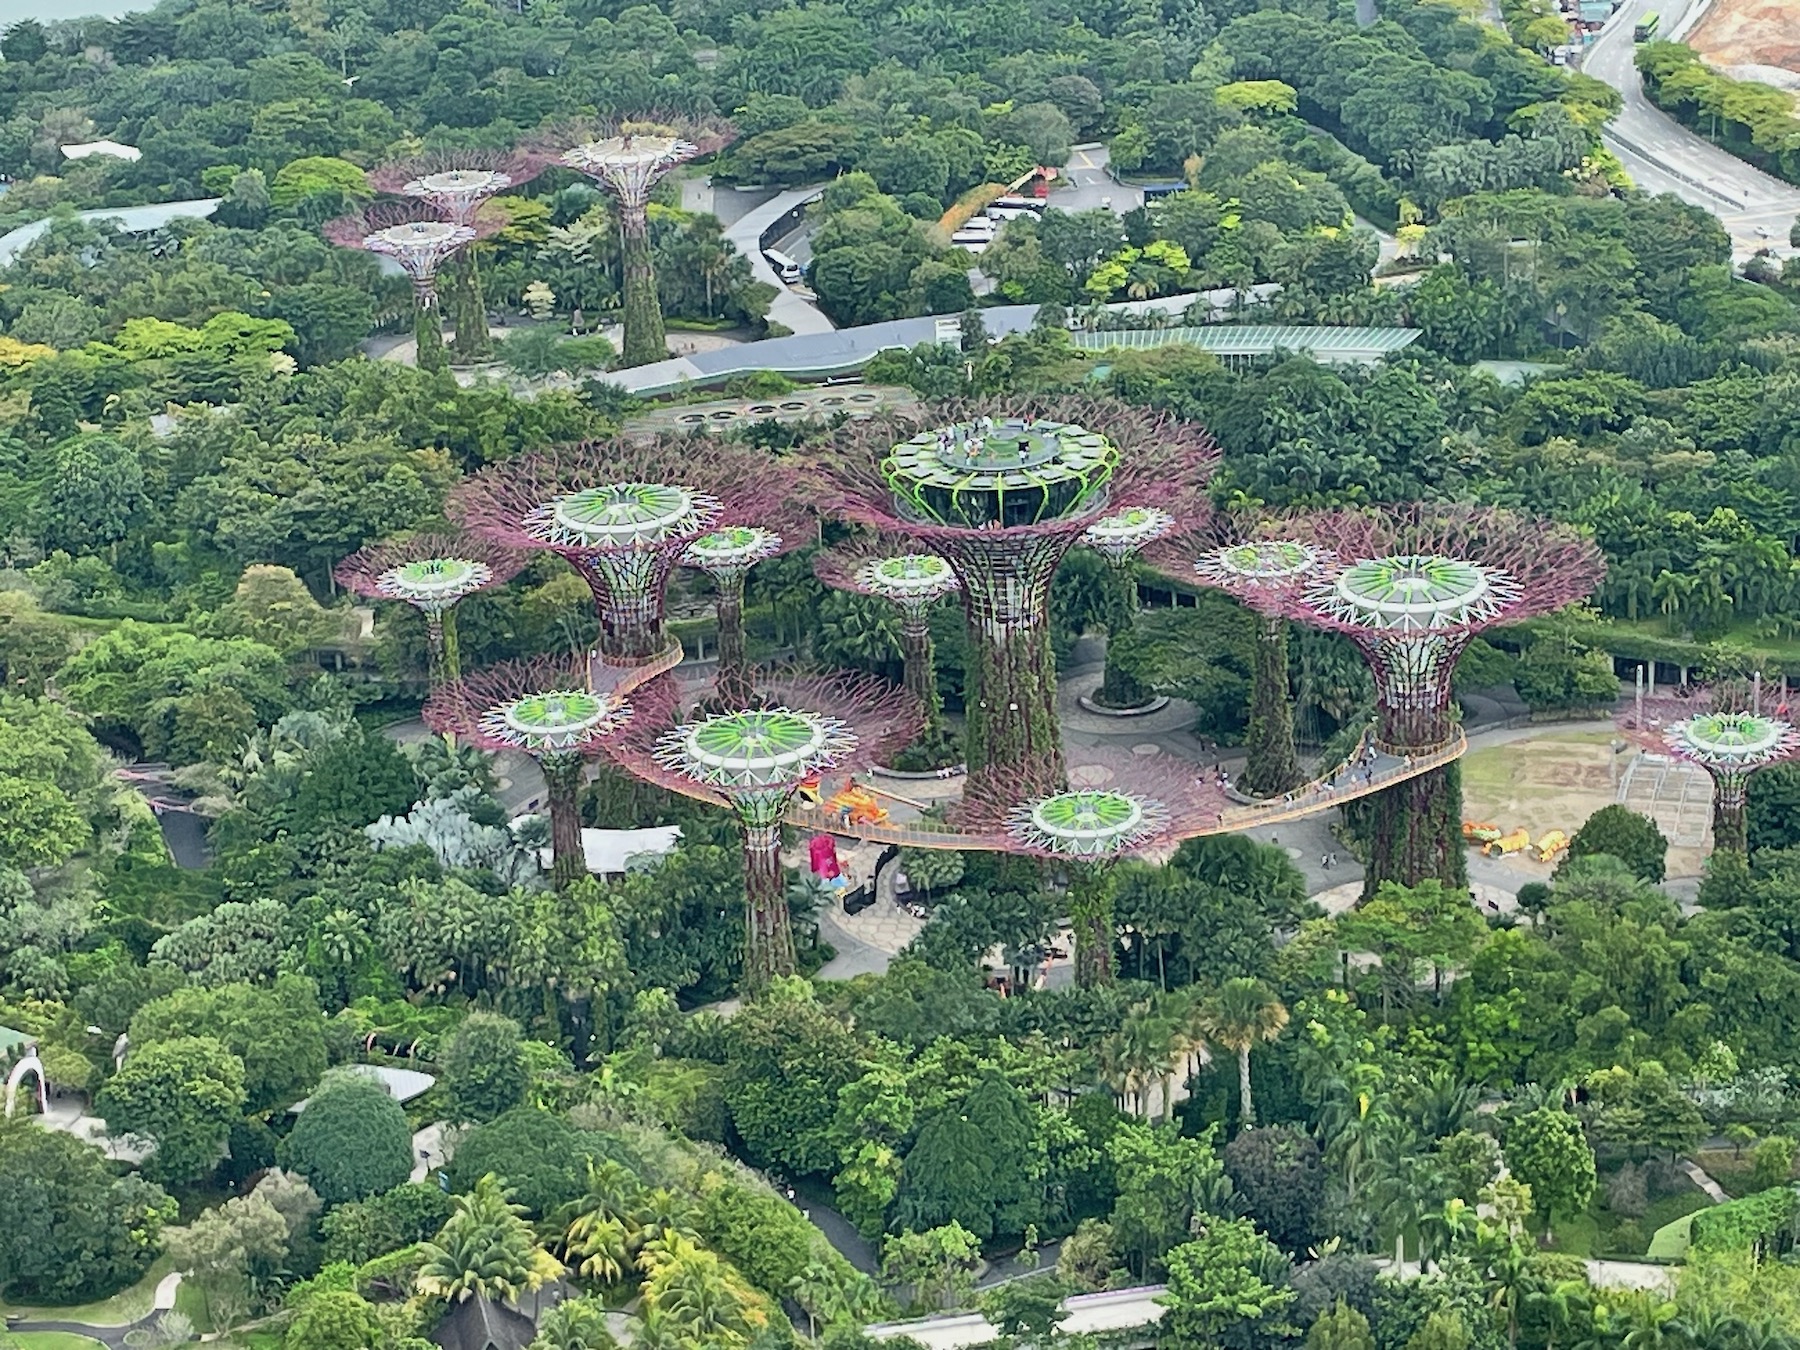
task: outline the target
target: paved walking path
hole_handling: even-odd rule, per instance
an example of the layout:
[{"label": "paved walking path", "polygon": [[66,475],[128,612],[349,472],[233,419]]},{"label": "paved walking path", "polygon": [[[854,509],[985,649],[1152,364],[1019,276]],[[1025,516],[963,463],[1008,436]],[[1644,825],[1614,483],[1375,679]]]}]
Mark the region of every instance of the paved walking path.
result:
[{"label": "paved walking path", "polygon": [[165,1313],[174,1309],[178,1290],[184,1278],[181,1272],[171,1272],[160,1279],[154,1291],[151,1311],[133,1322],[116,1325],[105,1325],[50,1318],[22,1318],[6,1323],[5,1330],[17,1333],[61,1333],[87,1337],[104,1345],[110,1350],[125,1350],[127,1334],[150,1326]]}]

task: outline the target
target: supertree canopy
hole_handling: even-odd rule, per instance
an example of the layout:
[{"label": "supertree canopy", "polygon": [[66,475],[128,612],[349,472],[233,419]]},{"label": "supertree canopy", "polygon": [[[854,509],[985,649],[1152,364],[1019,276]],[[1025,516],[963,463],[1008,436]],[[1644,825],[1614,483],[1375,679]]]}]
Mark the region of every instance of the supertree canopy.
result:
[{"label": "supertree canopy", "polygon": [[1166,536],[1178,526],[1174,515],[1158,507],[1135,506],[1097,520],[1082,536],[1082,543],[1102,556],[1109,563],[1112,594],[1107,605],[1106,623],[1108,639],[1106,664],[1098,696],[1104,706],[1123,709],[1138,707],[1153,693],[1123,669],[1117,659],[1124,635],[1134,626],[1139,604],[1135,558],[1145,549]]},{"label": "supertree canopy", "polygon": [[928,734],[938,725],[942,706],[937,691],[930,613],[941,600],[961,588],[955,571],[941,555],[919,551],[917,544],[902,534],[862,535],[814,555],[814,571],[821,581],[834,589],[885,600],[899,611],[905,687],[922,706]]},{"label": "supertree canopy", "polygon": [[[1323,555],[1300,583],[1239,592],[1254,607],[1345,635],[1362,652],[1370,667],[1378,696],[1374,743],[1383,752],[1410,758],[1443,750],[1454,742],[1451,684],[1456,662],[1472,637],[1483,630],[1552,611],[1591,593],[1604,574],[1603,558],[1596,546],[1571,528],[1502,510],[1453,505],[1413,505],[1372,512],[1339,511],[1292,519],[1293,543],[1314,547]],[[1453,764],[1418,775],[1374,798],[1368,886],[1390,879],[1411,885],[1432,876],[1459,887],[1467,882],[1459,831],[1460,779]]]},{"label": "supertree canopy", "polygon": [[497,231],[501,222],[477,216],[461,221],[440,218],[426,201],[410,200],[375,204],[361,212],[333,220],[325,226],[326,237],[339,246],[360,249],[393,258],[412,281],[415,300],[415,334],[418,364],[424,369],[441,369],[447,364],[437,304],[437,277],[445,262],[472,243]]},{"label": "supertree canopy", "polygon": [[1204,524],[1152,544],[1145,553],[1147,563],[1176,584],[1202,585],[1221,590],[1256,610],[1257,635],[1252,672],[1252,701],[1246,735],[1247,763],[1238,783],[1245,791],[1264,797],[1284,792],[1303,781],[1294,743],[1293,709],[1288,680],[1288,621],[1273,603],[1277,593],[1302,586],[1313,573],[1332,558],[1328,551],[1284,533],[1282,523],[1234,513],[1217,513]]},{"label": "supertree canopy", "polygon": [[1110,864],[1120,858],[1161,851],[1219,824],[1227,799],[1207,782],[1195,777],[1196,765],[1162,756],[1143,757],[1106,751],[1071,751],[1077,761],[1068,768],[1066,785],[1061,765],[1043,760],[1016,767],[1008,781],[993,776],[972,782],[952,816],[956,826],[988,837],[997,849],[1054,860],[1066,872],[1075,937],[1076,981],[1082,987],[1111,982],[1116,935]]},{"label": "supertree canopy", "polygon": [[445,219],[462,225],[472,221],[481,204],[493,196],[525,185],[546,167],[542,158],[522,150],[489,150],[465,148],[435,151],[380,166],[369,174],[371,185],[382,194],[415,198],[429,203]]},{"label": "supertree canopy", "polygon": [[659,679],[635,688],[622,684],[610,689],[595,686],[589,663],[579,655],[503,663],[439,687],[426,702],[422,716],[429,727],[491,751],[516,750],[536,759],[548,787],[554,881],[561,890],[585,873],[578,800],[586,760],[596,757],[635,718],[655,727],[673,702],[671,682]]},{"label": "supertree canopy", "polygon": [[743,831],[746,896],[745,982],[754,989],[795,970],[795,952],[779,854],[781,821],[800,786],[828,771],[845,771],[876,761],[915,735],[921,718],[915,701],[900,688],[866,675],[777,672],[763,676],[753,701],[738,709],[692,715],[658,736],[636,731],[609,747],[608,753],[631,774],[685,794],[726,805],[737,814]]},{"label": "supertree canopy", "polygon": [[424,617],[431,656],[433,685],[460,677],[460,661],[453,608],[461,599],[482,589],[505,584],[529,562],[529,556],[471,535],[420,533],[366,547],[340,562],[334,572],[338,582],[354,593],[373,598],[402,601],[419,610]]},{"label": "supertree canopy", "polygon": [[1621,729],[1633,740],[1650,751],[1667,754],[1705,769],[1715,785],[1712,823],[1715,849],[1747,852],[1746,803],[1749,778],[1763,768],[1800,758],[1800,731],[1792,724],[1786,707],[1765,709],[1759,688],[1732,683],[1712,686],[1689,697],[1644,699],[1641,694],[1632,708],[1619,716]]},{"label": "supertree canopy", "polygon": [[685,162],[717,151],[735,137],[729,125],[651,114],[561,136],[559,162],[596,180],[617,202],[624,275],[624,334],[622,362],[627,367],[663,360],[667,355],[664,326],[655,284],[648,229],[647,206],[652,189],[668,173]]},{"label": "supertree canopy", "polygon": [[1179,519],[1194,508],[1217,455],[1210,437],[1198,427],[1108,403],[1051,399],[994,411],[968,405],[941,407],[847,427],[813,465],[826,509],[879,530],[902,534],[949,563],[960,583],[970,639],[967,751],[972,775],[1033,761],[1061,762],[1047,606],[1050,582],[1065,553],[1103,518],[1152,506]]},{"label": "supertree canopy", "polygon": [[791,482],[769,455],[719,442],[707,442],[700,452],[689,441],[668,437],[646,442],[592,442],[497,463],[464,480],[452,494],[448,513],[469,530],[506,547],[553,551],[567,560],[586,580],[594,594],[601,625],[600,658],[611,665],[643,665],[655,660],[669,646],[662,627],[668,574],[692,545],[725,525],[777,518],[793,497]]}]

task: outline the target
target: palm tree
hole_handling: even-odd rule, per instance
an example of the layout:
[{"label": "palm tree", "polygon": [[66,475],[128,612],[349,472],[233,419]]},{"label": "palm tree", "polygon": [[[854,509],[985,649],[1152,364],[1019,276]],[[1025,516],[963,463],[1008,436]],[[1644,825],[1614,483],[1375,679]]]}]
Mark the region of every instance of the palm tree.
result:
[{"label": "palm tree", "polygon": [[1226,982],[1203,1007],[1197,1019],[1197,1026],[1207,1040],[1237,1054],[1239,1067],[1240,1104],[1240,1131],[1253,1127],[1255,1122],[1250,1073],[1250,1051],[1258,1044],[1274,1040],[1288,1024],[1289,1012],[1263,981],[1249,977],[1238,977]]},{"label": "palm tree", "polygon": [[598,1300],[584,1297],[567,1300],[544,1312],[537,1320],[537,1334],[529,1350],[616,1350],[616,1342],[607,1329],[605,1307]]},{"label": "palm tree", "polygon": [[456,1304],[477,1296],[499,1303],[533,1291],[562,1273],[560,1264],[538,1244],[532,1229],[521,1216],[525,1209],[509,1202],[498,1178],[491,1173],[480,1179],[472,1193],[455,1198],[454,1210],[435,1240],[420,1245],[423,1262],[416,1283],[419,1291]]}]

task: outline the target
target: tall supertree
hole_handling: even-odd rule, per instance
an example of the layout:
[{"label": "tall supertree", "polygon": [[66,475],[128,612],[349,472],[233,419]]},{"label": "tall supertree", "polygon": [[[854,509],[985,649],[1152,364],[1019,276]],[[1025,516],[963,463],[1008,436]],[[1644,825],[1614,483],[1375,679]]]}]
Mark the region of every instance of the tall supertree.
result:
[{"label": "tall supertree", "polygon": [[[1455,505],[1412,505],[1370,512],[1338,511],[1291,519],[1294,540],[1325,553],[1301,584],[1240,593],[1255,608],[1340,633],[1357,646],[1370,666],[1377,694],[1376,750],[1407,759],[1443,751],[1454,743],[1451,684],[1456,662],[1472,637],[1482,631],[1556,610],[1591,593],[1605,572],[1598,547],[1571,528],[1501,510]],[[1370,890],[1388,879],[1409,885],[1433,878],[1458,887],[1467,884],[1460,830],[1460,773],[1454,762],[1419,774],[1371,798],[1370,857],[1364,880]]]},{"label": "tall supertree", "polygon": [[1700,690],[1690,697],[1645,698],[1641,687],[1633,705],[1619,716],[1620,727],[1633,741],[1654,752],[1667,754],[1705,769],[1715,785],[1712,822],[1715,849],[1747,853],[1746,797],[1750,778],[1763,768],[1800,759],[1800,731],[1793,725],[1787,707],[1765,708],[1759,685],[1747,686],[1733,682]]},{"label": "tall supertree", "polygon": [[1044,760],[1016,767],[1007,780],[994,777],[972,782],[952,817],[958,827],[987,837],[995,849],[1055,860],[1066,872],[1070,915],[1075,935],[1076,983],[1085,987],[1112,982],[1116,932],[1113,915],[1114,888],[1111,864],[1123,857],[1161,852],[1219,825],[1227,799],[1207,782],[1196,777],[1196,765],[1162,756],[1146,758],[1107,751],[1081,750],[1067,776],[1075,785],[1066,787],[1061,764]]},{"label": "tall supertree", "polygon": [[941,407],[847,426],[813,463],[825,509],[878,530],[902,534],[949,562],[961,585],[968,630],[967,758],[971,774],[1006,773],[1012,765],[1061,762],[1048,605],[1050,581],[1065,554],[1098,520],[1137,507],[1155,507],[1179,519],[1198,506],[1201,487],[1218,457],[1211,438],[1198,426],[1109,403],[1074,400],[1017,403],[1004,411],[975,405]]},{"label": "tall supertree", "polygon": [[440,219],[430,205],[422,201],[376,203],[363,211],[328,222],[324,231],[332,243],[392,257],[412,280],[415,302],[415,332],[418,364],[425,369],[441,369],[447,362],[442,339],[436,280],[441,266],[459,251],[498,230],[498,222],[478,217],[462,223]]},{"label": "tall supertree", "polygon": [[819,579],[831,588],[887,601],[899,611],[904,686],[920,704],[925,719],[921,737],[928,740],[941,725],[941,700],[938,694],[929,613],[944,598],[961,588],[955,571],[942,556],[919,551],[916,544],[902,535],[862,535],[814,555],[814,570]]},{"label": "tall supertree", "polygon": [[1107,656],[1100,694],[1104,705],[1123,709],[1142,703],[1149,693],[1119,668],[1115,660],[1115,642],[1132,628],[1139,605],[1135,559],[1146,549],[1176,529],[1176,518],[1169,512],[1154,506],[1135,506],[1099,519],[1083,534],[1080,542],[1101,555],[1109,565],[1114,594],[1107,610]]},{"label": "tall supertree", "polygon": [[1331,560],[1330,552],[1295,537],[1284,536],[1282,523],[1240,514],[1219,513],[1199,527],[1171,536],[1147,549],[1146,562],[1163,575],[1182,585],[1203,585],[1224,591],[1254,610],[1257,628],[1252,675],[1252,703],[1246,734],[1247,763],[1238,784],[1252,795],[1269,796],[1286,791],[1303,781],[1294,742],[1293,707],[1289,689],[1288,622],[1273,601],[1281,592],[1302,586],[1317,569]]},{"label": "tall supertree", "polygon": [[461,674],[454,606],[463,598],[478,591],[505,584],[529,562],[529,556],[468,534],[419,533],[367,546],[339,563],[334,573],[340,585],[361,596],[409,603],[424,616],[431,662],[431,682],[434,687]]},{"label": "tall supertree", "polygon": [[601,661],[616,666],[644,665],[657,659],[669,645],[663,626],[668,575],[690,546],[727,523],[775,519],[788,510],[793,486],[777,462],[763,452],[711,440],[700,446],[681,438],[667,437],[643,442],[592,442],[499,462],[462,481],[451,495],[448,514],[466,529],[509,548],[552,551],[571,563],[593,590],[601,626]]},{"label": "tall supertree", "polygon": [[[521,150],[458,149],[437,151],[376,167],[368,177],[378,193],[428,202],[444,220],[456,225],[472,225],[482,204],[495,195],[522,186],[543,170],[544,158]],[[491,352],[477,262],[477,250],[470,248],[462,255],[461,285],[452,288],[457,350],[458,355],[473,360]]]},{"label": "tall supertree", "polygon": [[657,294],[650,245],[647,208],[652,189],[671,171],[690,160],[718,151],[736,135],[727,124],[649,114],[561,138],[559,162],[594,179],[616,200],[624,275],[624,331],[622,365],[629,367],[662,360],[667,356],[664,323]]},{"label": "tall supertree", "polygon": [[916,735],[921,716],[916,702],[900,688],[868,675],[775,673],[762,676],[754,699],[739,709],[707,714],[695,709],[685,721],[656,737],[635,731],[608,748],[612,758],[634,776],[732,809],[743,829],[746,911],[745,983],[755,990],[775,976],[795,973],[795,951],[779,853],[782,819],[801,785],[829,771],[846,771],[878,761]]},{"label": "tall supertree", "polygon": [[535,758],[545,778],[551,828],[553,880],[560,891],[585,874],[578,799],[587,761],[596,757],[634,720],[655,728],[672,705],[671,681],[664,679],[637,686],[621,682],[608,689],[595,683],[593,670],[583,654],[509,662],[489,667],[438,688],[426,702],[422,715],[429,728],[492,751],[517,750]]}]

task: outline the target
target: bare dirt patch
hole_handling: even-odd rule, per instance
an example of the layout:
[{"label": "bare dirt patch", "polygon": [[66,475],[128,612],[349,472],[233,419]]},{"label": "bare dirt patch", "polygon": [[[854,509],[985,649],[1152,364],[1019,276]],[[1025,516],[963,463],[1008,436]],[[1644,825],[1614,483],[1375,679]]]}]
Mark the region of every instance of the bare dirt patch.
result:
[{"label": "bare dirt patch", "polygon": [[1685,40],[1709,64],[1743,78],[1755,78],[1790,90],[1800,86],[1800,0],[1715,0],[1706,15]]}]

